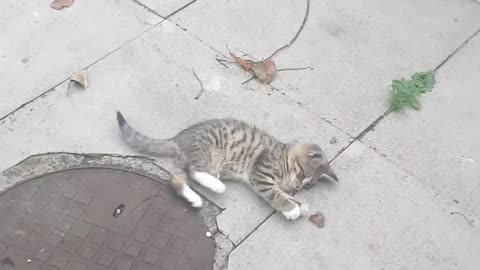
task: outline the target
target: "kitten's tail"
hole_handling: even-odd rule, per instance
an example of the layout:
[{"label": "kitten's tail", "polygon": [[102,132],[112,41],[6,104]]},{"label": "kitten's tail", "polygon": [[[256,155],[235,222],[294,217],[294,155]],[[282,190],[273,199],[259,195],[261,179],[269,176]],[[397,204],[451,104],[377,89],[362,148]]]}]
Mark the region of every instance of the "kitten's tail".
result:
[{"label": "kitten's tail", "polygon": [[155,139],[146,136],[137,131],[130,126],[126,121],[122,114],[117,110],[117,119],[122,136],[123,140],[132,148],[137,151],[144,154],[162,157],[172,157],[178,155],[179,151],[177,144],[170,139],[163,140]]}]

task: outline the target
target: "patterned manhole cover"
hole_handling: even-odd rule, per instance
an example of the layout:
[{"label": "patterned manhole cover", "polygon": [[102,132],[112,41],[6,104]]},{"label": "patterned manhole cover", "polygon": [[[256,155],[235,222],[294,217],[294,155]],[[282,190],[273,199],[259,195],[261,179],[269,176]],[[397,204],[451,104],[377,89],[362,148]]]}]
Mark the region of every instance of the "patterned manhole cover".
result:
[{"label": "patterned manhole cover", "polygon": [[191,269],[201,270],[212,269],[214,245],[213,240],[205,236],[207,228],[199,214],[193,211],[167,187],[148,178],[134,174],[116,170],[104,169],[79,169],[59,172],[28,181],[7,191],[0,195],[0,269],[69,269],[73,270],[100,269],[166,269],[170,270]]}]

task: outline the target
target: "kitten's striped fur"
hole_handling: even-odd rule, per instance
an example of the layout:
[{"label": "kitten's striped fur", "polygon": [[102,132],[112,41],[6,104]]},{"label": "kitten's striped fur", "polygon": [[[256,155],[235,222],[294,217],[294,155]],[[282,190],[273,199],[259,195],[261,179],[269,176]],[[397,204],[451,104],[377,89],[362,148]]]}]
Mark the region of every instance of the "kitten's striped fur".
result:
[{"label": "kitten's striped fur", "polygon": [[300,203],[294,200],[291,196],[294,192],[304,187],[315,183],[318,179],[325,177],[339,181],[332,170],[324,153],[318,145],[307,143],[292,143],[286,144],[279,141],[272,136],[245,122],[233,119],[215,119],[198,123],[181,131],[173,138],[161,140],[146,137],[128,125],[121,113],[117,111],[117,118],[124,141],[135,150],[149,155],[174,158],[177,168],[171,172],[172,177],[171,182],[176,191],[195,207],[202,207],[202,198],[187,185],[190,178],[215,192],[222,193],[225,189],[225,185],[218,179],[243,181],[251,186],[254,190],[277,210],[282,212],[289,219],[297,219],[300,215]]}]

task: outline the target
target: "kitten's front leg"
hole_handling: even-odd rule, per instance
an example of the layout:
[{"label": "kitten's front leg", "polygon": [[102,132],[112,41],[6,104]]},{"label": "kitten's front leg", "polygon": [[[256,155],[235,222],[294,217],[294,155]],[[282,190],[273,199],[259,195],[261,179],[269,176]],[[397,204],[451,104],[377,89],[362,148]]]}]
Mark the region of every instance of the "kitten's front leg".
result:
[{"label": "kitten's front leg", "polygon": [[283,212],[282,210],[282,213],[287,219],[294,220],[301,216],[308,216],[309,214],[309,208],[307,204],[298,202],[299,201],[294,201],[296,204],[295,208],[288,212]]},{"label": "kitten's front leg", "polygon": [[288,194],[279,188],[274,178],[273,174],[268,173],[261,169],[255,169],[250,176],[250,182],[255,191],[277,210],[281,212],[287,219],[292,220],[298,219],[301,215],[303,211],[300,203],[296,201]]},{"label": "kitten's front leg", "polygon": [[282,213],[287,219],[292,220],[298,219],[301,215],[301,210],[300,205],[296,204],[295,205],[293,209],[286,211],[282,211]]}]

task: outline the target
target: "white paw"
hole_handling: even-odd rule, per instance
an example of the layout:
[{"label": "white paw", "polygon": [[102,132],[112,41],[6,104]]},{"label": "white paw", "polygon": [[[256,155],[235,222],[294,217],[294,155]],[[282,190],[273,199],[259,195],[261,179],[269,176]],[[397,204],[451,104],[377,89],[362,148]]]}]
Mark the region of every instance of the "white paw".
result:
[{"label": "white paw", "polygon": [[213,191],[217,193],[223,193],[226,189],[226,185],[217,178],[208,173],[204,172],[195,172],[193,175],[193,179],[197,182],[203,186],[208,188]]},{"label": "white paw", "polygon": [[299,206],[298,205],[294,205],[296,206],[292,209],[293,210],[287,211],[282,212],[285,217],[289,220],[294,220],[299,218],[301,214],[301,210]]},{"label": "white paw", "polygon": [[197,208],[202,206],[203,204],[203,202],[200,196],[195,192],[187,185],[184,185],[183,188],[182,193],[183,197],[191,203],[192,207],[196,207]]},{"label": "white paw", "polygon": [[214,185],[212,184],[209,188],[213,191],[217,193],[221,193],[225,192],[226,188],[225,184],[223,184],[223,183],[219,181],[220,182],[215,183]]},{"label": "white paw", "polygon": [[199,197],[198,199],[192,202],[191,201],[191,206],[197,208],[198,208],[202,207],[203,203],[202,199]]}]

